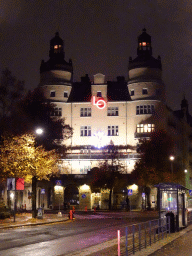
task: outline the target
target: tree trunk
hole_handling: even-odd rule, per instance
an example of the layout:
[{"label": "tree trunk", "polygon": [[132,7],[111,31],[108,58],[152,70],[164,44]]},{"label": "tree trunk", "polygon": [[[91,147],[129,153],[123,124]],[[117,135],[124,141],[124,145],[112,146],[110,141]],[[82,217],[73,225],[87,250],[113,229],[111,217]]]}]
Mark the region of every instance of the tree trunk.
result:
[{"label": "tree trunk", "polygon": [[150,195],[151,190],[150,187],[145,187],[145,193],[147,201],[147,209],[150,210],[151,208]]},{"label": "tree trunk", "polygon": [[37,179],[35,175],[32,179],[32,217],[35,218],[36,218],[37,214],[36,209],[36,193]]},{"label": "tree trunk", "polygon": [[110,189],[109,198],[109,210],[111,210],[112,200],[112,189]]}]

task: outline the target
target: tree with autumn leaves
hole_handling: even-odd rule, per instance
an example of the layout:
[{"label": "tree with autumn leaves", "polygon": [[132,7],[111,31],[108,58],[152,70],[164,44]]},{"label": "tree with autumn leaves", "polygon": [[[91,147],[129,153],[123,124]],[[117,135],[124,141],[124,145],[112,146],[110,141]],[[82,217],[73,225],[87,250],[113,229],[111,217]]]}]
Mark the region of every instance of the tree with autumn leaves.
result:
[{"label": "tree with autumn leaves", "polygon": [[177,161],[174,162],[174,172],[172,173],[171,167],[171,163],[169,157],[173,154],[174,150],[174,143],[171,137],[164,130],[161,130],[151,133],[150,139],[142,141],[139,147],[140,159],[136,162],[135,167],[131,175],[134,182],[138,185],[142,187],[147,197],[147,204],[150,209],[150,186],[163,182],[175,182],[179,180],[181,173],[180,174],[181,167],[179,162]]},{"label": "tree with autumn leaves", "polygon": [[2,137],[0,148],[0,155],[1,159],[0,166],[1,171],[0,175],[2,180],[11,177],[17,177],[24,178],[26,182],[32,182],[32,209],[33,217],[36,218],[36,186],[37,180],[41,180],[43,179],[48,180],[53,175],[58,173],[57,163],[58,159],[58,154],[53,150],[47,151],[41,146],[36,146],[35,137],[31,134],[27,134],[19,136],[12,136]]}]

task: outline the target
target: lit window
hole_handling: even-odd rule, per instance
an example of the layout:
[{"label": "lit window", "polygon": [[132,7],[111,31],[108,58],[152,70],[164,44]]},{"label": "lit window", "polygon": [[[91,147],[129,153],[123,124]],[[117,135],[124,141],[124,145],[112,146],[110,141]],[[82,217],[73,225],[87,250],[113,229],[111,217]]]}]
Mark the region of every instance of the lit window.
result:
[{"label": "lit window", "polygon": [[87,174],[88,172],[89,170],[90,172],[91,168],[90,166],[82,166],[84,167],[80,167],[80,174]]},{"label": "lit window", "polygon": [[108,136],[118,136],[119,134],[119,127],[117,126],[108,126]]},{"label": "lit window", "polygon": [[80,116],[83,117],[90,117],[91,115],[91,108],[81,108],[80,111]]},{"label": "lit window", "polygon": [[101,91],[97,91],[97,97],[102,97],[102,95]]},{"label": "lit window", "polygon": [[80,129],[80,136],[91,136],[91,126],[81,126]]},{"label": "lit window", "polygon": [[130,93],[131,96],[134,96],[134,90],[131,90]]},{"label": "lit window", "polygon": [[137,127],[137,133],[149,133],[155,131],[155,124],[138,124]]},{"label": "lit window", "polygon": [[54,108],[55,109],[51,112],[51,116],[62,116],[62,108],[56,108],[58,107]]},{"label": "lit window", "polygon": [[142,46],[146,46],[146,42],[142,42]]},{"label": "lit window", "polygon": [[136,106],[136,115],[145,114],[150,114],[154,113],[154,105],[138,105],[140,106]]},{"label": "lit window", "polygon": [[118,107],[108,107],[107,114],[109,116],[118,116],[119,114],[119,112]]},{"label": "lit window", "polygon": [[145,88],[142,89],[142,94],[144,95],[148,94],[148,90]]},{"label": "lit window", "polygon": [[62,45],[54,45],[54,53],[59,53],[61,48],[62,48]]},{"label": "lit window", "polygon": [[50,97],[55,97],[56,93],[55,91],[50,91]]}]

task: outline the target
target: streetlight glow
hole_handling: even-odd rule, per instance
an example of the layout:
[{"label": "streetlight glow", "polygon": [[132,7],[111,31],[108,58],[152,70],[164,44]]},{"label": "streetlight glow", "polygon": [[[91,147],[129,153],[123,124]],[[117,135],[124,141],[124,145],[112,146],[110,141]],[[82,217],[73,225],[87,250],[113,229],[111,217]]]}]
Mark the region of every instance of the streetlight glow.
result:
[{"label": "streetlight glow", "polygon": [[187,169],[185,169],[184,172],[187,173]]},{"label": "streetlight glow", "polygon": [[43,129],[41,128],[37,128],[35,132],[37,132],[35,133],[39,135],[43,134]]},{"label": "streetlight glow", "polygon": [[169,159],[172,161],[174,161],[175,157],[171,155]]}]

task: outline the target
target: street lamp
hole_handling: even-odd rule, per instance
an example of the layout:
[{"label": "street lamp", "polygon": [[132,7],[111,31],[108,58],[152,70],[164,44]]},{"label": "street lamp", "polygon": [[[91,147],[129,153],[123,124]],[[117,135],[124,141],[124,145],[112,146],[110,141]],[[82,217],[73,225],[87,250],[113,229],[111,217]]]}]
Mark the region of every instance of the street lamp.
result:
[{"label": "street lamp", "polygon": [[[36,172],[32,179],[32,217],[35,218],[36,218],[36,196],[37,198],[36,193],[37,181]],[[35,129],[35,132],[36,134],[41,136],[43,133],[44,132],[42,128],[38,127],[40,128]]]},{"label": "street lamp", "polygon": [[171,166],[172,178],[173,180],[173,162],[175,158],[172,154],[169,158],[171,162]]},{"label": "street lamp", "polygon": [[37,128],[35,131],[36,134],[38,135],[42,135],[43,133],[43,129],[41,128]]}]

